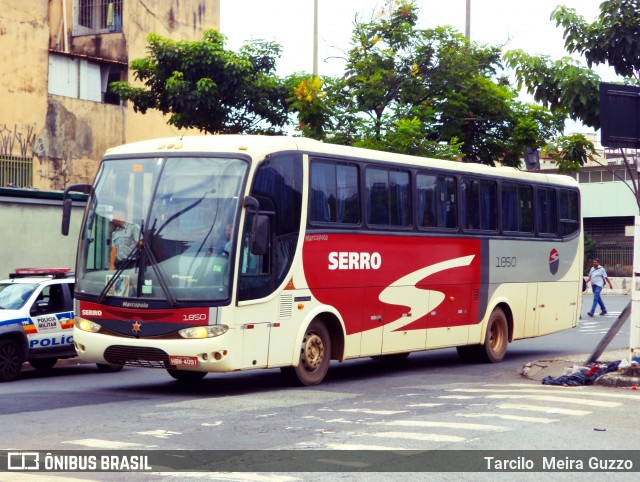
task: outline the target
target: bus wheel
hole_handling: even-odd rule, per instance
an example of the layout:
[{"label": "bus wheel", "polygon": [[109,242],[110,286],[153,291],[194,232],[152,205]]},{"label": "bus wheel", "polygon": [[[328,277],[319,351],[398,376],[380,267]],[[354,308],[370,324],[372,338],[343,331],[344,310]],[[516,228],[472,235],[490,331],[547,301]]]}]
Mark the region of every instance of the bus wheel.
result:
[{"label": "bus wheel", "polygon": [[57,358],[50,358],[46,359],[42,359],[32,360],[28,363],[36,370],[45,372],[51,370],[57,362]]},{"label": "bus wheel", "polygon": [[487,328],[484,345],[482,345],[481,355],[482,361],[493,363],[497,363],[503,360],[506,353],[508,342],[508,325],[506,316],[501,308],[495,308],[491,314]]},{"label": "bus wheel", "polygon": [[124,366],[124,364],[107,364],[97,363],[96,365],[98,369],[101,373],[113,373],[118,372],[122,370]]},{"label": "bus wheel", "polygon": [[207,372],[184,371],[178,370],[167,370],[169,375],[180,382],[190,383],[197,382],[203,379],[207,374]]},{"label": "bus wheel", "polygon": [[20,372],[23,361],[20,347],[16,341],[11,339],[7,339],[3,340],[0,340],[0,382],[8,382],[17,378]]},{"label": "bus wheel", "polygon": [[281,370],[287,379],[298,385],[309,386],[320,384],[325,377],[329,367],[331,352],[331,344],[329,334],[325,325],[317,320],[313,320],[307,329],[302,341],[300,349],[300,360],[297,367],[283,367]]}]

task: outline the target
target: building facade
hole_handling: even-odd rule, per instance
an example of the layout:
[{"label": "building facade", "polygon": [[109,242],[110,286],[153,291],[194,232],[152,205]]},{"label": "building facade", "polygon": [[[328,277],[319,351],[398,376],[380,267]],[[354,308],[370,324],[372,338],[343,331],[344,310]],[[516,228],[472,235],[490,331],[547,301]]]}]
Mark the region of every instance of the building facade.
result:
[{"label": "building facade", "polygon": [[4,57],[0,67],[0,96],[3,106],[0,110],[0,186],[32,187],[42,190],[59,190],[72,183],[87,183],[93,180],[100,158],[108,147],[147,138],[178,134],[178,130],[167,124],[165,115],[153,110],[142,116],[108,92],[108,83],[118,80],[134,81],[133,74],[128,68],[130,61],[147,55],[147,36],[152,33],[176,40],[200,40],[206,29],[220,29],[220,0],[24,0],[20,2],[4,2],[0,25],[0,49]]}]

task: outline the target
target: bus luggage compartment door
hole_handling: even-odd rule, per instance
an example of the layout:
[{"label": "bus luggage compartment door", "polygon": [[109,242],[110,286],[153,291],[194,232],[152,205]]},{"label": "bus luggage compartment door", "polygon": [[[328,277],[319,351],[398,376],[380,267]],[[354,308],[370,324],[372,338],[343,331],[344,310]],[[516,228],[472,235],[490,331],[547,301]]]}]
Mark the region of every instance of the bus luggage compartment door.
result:
[{"label": "bus luggage compartment door", "polygon": [[269,341],[270,335],[270,323],[249,323],[242,326],[243,333],[242,340],[243,351],[242,356],[242,368],[258,368],[267,366]]}]

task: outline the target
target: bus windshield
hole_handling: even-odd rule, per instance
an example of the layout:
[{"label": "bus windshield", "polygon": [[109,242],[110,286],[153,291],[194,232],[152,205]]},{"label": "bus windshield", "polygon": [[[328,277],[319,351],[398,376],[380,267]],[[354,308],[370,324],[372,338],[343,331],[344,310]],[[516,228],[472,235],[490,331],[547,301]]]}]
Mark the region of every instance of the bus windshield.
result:
[{"label": "bus windshield", "polygon": [[156,157],[129,159],[108,159],[103,162],[97,177],[84,226],[76,276],[78,293],[97,296],[100,301],[107,297],[142,298],[173,303],[196,301],[216,302],[228,299],[231,274],[229,267],[235,247],[233,242],[241,192],[248,168],[248,162],[235,158],[185,157]]}]

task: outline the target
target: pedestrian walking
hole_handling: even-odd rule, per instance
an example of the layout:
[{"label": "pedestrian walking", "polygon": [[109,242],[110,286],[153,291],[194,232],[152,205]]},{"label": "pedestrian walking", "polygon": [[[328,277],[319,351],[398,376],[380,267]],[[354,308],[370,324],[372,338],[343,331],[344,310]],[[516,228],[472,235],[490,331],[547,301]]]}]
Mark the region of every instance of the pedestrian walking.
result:
[{"label": "pedestrian walking", "polygon": [[599,305],[601,309],[600,315],[606,315],[607,311],[601,297],[601,292],[605,285],[605,283],[608,283],[610,288],[612,288],[611,282],[607,275],[606,270],[600,264],[597,258],[593,260],[593,266],[590,271],[586,283],[591,282],[593,294],[593,302],[591,310],[587,314],[591,317],[593,316],[597,305]]}]

